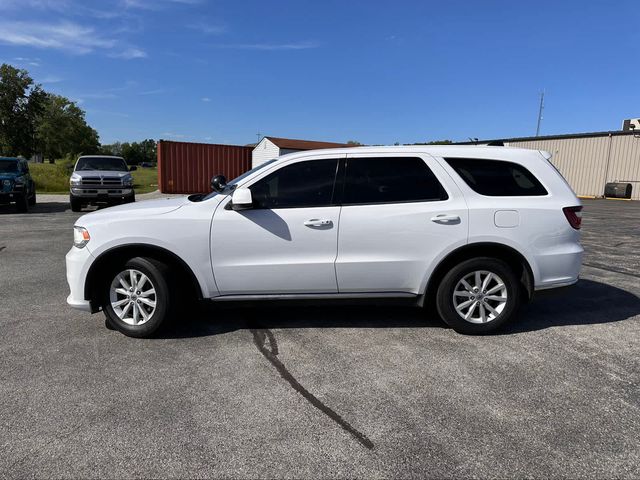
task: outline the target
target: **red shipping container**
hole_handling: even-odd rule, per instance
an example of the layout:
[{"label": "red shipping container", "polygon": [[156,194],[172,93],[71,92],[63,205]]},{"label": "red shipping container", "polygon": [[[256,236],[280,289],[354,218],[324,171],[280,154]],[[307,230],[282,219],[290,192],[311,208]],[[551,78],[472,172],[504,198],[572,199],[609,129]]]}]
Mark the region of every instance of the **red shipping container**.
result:
[{"label": "red shipping container", "polygon": [[163,193],[180,193],[184,194],[201,193],[207,193],[211,191],[210,183],[212,176],[219,174],[225,175],[228,181],[251,169],[253,147],[182,142],[159,140],[157,147],[158,173],[158,182],[159,190]]}]

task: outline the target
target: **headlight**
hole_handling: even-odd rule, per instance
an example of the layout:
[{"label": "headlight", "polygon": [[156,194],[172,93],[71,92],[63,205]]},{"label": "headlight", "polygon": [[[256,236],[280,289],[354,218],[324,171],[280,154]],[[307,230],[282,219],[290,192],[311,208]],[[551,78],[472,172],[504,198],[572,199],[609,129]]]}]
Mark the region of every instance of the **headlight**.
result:
[{"label": "headlight", "polygon": [[15,186],[18,187],[22,187],[24,184],[24,178],[22,177],[17,177],[15,180]]},{"label": "headlight", "polygon": [[11,181],[9,179],[5,179],[4,181],[3,179],[3,185],[8,186],[10,186],[11,185]]},{"label": "headlight", "polygon": [[123,178],[123,185],[127,187],[131,187],[133,184],[133,179],[130,175]]},{"label": "headlight", "polygon": [[74,226],[74,239],[73,243],[75,247],[80,248],[84,248],[90,239],[90,235],[87,229],[83,227]]},{"label": "headlight", "polygon": [[76,186],[80,184],[82,179],[80,176],[74,173],[74,174],[71,175],[70,179],[70,183],[72,186]]}]

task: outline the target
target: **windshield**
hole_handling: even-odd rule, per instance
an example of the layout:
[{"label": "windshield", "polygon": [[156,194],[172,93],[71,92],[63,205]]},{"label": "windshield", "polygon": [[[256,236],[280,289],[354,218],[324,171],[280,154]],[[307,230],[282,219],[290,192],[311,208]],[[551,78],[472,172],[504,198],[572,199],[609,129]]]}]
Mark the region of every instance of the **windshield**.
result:
[{"label": "windshield", "polygon": [[[228,183],[223,193],[228,193],[234,189],[237,184],[245,178],[269,165],[273,163],[279,159],[277,158],[268,161],[262,164],[251,169],[237,177]],[[199,201],[206,200],[214,196],[219,193],[214,191],[200,198],[199,197],[192,199],[195,201]]]},{"label": "windshield", "polygon": [[14,160],[8,160],[0,159],[0,173],[14,173],[18,171],[17,164],[19,163]]},{"label": "windshield", "polygon": [[103,157],[87,157],[85,158],[80,158],[77,163],[75,170],[78,171],[96,170],[105,171],[128,171],[126,163],[123,158]]}]

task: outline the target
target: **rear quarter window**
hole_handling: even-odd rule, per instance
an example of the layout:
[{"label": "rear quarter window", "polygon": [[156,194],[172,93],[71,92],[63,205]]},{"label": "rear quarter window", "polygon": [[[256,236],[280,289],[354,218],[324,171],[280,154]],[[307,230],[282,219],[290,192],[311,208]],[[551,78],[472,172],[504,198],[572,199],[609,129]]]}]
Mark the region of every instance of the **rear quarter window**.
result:
[{"label": "rear quarter window", "polygon": [[461,158],[445,158],[445,160],[467,184],[473,191],[486,196],[542,196],[547,195],[547,191],[533,174],[523,166],[512,162],[496,160]]}]

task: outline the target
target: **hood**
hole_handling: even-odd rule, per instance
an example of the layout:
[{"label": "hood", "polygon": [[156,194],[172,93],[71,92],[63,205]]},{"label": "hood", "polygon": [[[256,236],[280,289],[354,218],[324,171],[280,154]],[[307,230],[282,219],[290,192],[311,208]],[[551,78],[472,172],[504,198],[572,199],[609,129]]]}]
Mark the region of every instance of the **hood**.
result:
[{"label": "hood", "polygon": [[18,177],[24,175],[24,173],[18,172],[4,172],[0,173],[0,181],[7,179],[12,180],[13,180]]},{"label": "hood", "polygon": [[130,172],[126,171],[117,171],[95,170],[79,170],[72,173],[82,178],[89,177],[117,178],[121,178],[130,175]]},{"label": "hood", "polygon": [[154,216],[168,213],[177,209],[190,202],[185,195],[184,197],[166,198],[143,201],[117,206],[107,208],[90,213],[79,218],[75,224],[81,226],[86,226],[91,224],[108,222],[118,220]]}]

